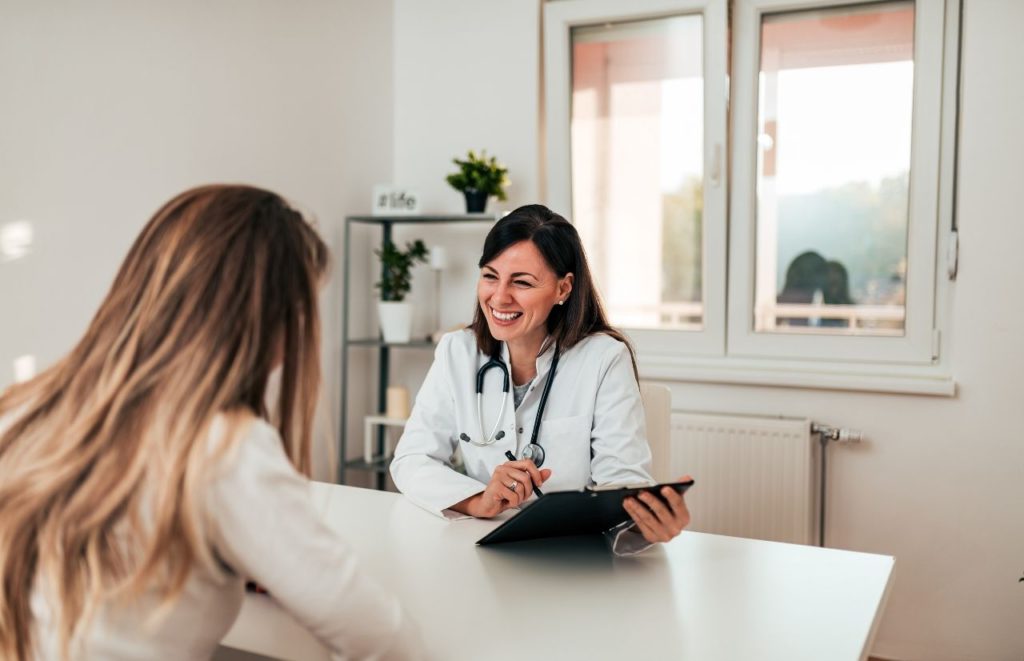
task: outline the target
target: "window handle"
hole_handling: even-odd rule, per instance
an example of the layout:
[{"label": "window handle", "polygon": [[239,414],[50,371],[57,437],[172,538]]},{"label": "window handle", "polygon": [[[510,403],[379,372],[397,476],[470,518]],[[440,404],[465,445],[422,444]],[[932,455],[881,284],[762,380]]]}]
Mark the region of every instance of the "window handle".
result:
[{"label": "window handle", "polygon": [[710,175],[710,182],[713,187],[718,187],[721,182],[722,158],[722,149],[720,143],[716,143],[714,146],[712,158],[712,165]]}]

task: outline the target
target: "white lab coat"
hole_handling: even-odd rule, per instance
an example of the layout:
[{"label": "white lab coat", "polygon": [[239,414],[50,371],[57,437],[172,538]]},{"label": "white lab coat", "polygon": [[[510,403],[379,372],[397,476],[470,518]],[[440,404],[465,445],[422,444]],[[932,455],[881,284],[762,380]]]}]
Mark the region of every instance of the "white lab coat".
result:
[{"label": "white lab coat", "polygon": [[[506,450],[518,457],[530,440],[539,402],[554,354],[552,346],[536,359],[537,375],[518,410],[514,409],[513,392],[503,393],[501,370],[487,370],[483,392],[483,434],[477,417],[476,375],[489,358],[478,351],[474,334],[467,329],[444,335],[436,350],[435,359],[416,398],[414,408],[398,444],[390,470],[397,488],[416,504],[437,515],[455,519],[462,516],[447,508],[483,490],[497,466],[506,462]],[[643,406],[627,346],[605,334],[594,334],[561,354],[537,440],[546,452],[543,467],[552,469],[543,491],[576,490],[592,485],[654,483],[650,475],[651,453],[646,439]],[[500,428],[506,435],[491,445],[480,447],[458,439],[463,432],[477,442],[491,433],[504,396],[507,401]],[[453,471],[450,461],[457,446],[461,448],[467,474]],[[502,359],[509,365],[508,346],[502,345]]]}]

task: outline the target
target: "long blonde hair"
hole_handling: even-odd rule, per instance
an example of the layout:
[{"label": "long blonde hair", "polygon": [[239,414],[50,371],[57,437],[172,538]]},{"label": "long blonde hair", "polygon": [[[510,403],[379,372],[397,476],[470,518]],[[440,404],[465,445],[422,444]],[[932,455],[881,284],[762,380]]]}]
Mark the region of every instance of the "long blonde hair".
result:
[{"label": "long blonde hair", "polygon": [[[219,185],[188,190],[161,207],[139,235],[83,338],[67,356],[34,379],[0,393],[0,417],[10,424],[0,439],[0,658],[24,660],[32,656],[30,594],[41,578],[60,609],[59,631],[62,654],[104,599],[134,597],[156,584],[166,606],[179,595],[195,563],[214,563],[204,537],[200,486],[212,461],[207,436],[214,418],[225,413],[231,439],[255,416],[275,419],[287,453],[296,468],[309,475],[312,419],[320,380],[318,288],[328,263],[326,246],[304,219],[276,194],[251,187]],[[268,374],[281,363],[281,394],[270,416],[263,405]]]}]

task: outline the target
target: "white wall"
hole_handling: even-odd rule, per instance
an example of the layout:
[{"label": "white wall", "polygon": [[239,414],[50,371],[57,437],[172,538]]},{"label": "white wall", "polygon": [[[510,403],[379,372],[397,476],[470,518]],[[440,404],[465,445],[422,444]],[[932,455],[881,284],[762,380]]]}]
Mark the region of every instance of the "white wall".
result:
[{"label": "white wall", "polygon": [[[511,170],[507,202],[491,199],[487,211],[501,213],[539,200],[539,117],[536,104],[540,86],[539,0],[507,0],[503,2],[475,2],[467,0],[395,0],[394,42],[395,46],[394,176],[396,182],[419,190],[426,212],[463,213],[465,205],[462,195],[445,182],[446,175],[457,170],[451,159],[465,156],[467,150],[486,150]],[[442,319],[444,328],[471,320],[477,274],[476,263],[488,226],[469,228],[445,228],[428,233],[431,242],[445,245],[454,262],[445,274]],[[434,299],[426,286],[415,296],[423,308],[432,307]]]},{"label": "white wall", "polygon": [[418,189],[426,211],[463,212],[463,197],[446,184],[443,177],[456,169],[450,160],[470,149],[486,149],[510,168],[509,202],[500,205],[509,209],[538,199],[540,183],[537,174],[539,117],[536,104],[540,87],[540,8],[538,0],[475,1],[469,0],[395,0],[394,26],[395,80],[394,140],[394,173],[396,181]]},{"label": "white wall", "polygon": [[[445,176],[456,169],[451,158],[465,155],[468,149],[488,151],[509,168],[511,181],[506,202],[491,199],[487,211],[499,214],[525,204],[539,201],[541,179],[538,175],[540,130],[537,101],[540,87],[540,0],[513,0],[481,2],[466,0],[394,0],[394,183],[418,190],[424,213],[464,213],[464,197],[445,183]],[[417,238],[445,247],[450,263],[442,275],[441,327],[446,329],[470,322],[475,305],[476,263],[489,225],[469,226],[396,226],[395,236],[398,243]],[[437,328],[435,275],[425,266],[413,270],[411,301],[415,308],[414,335],[422,336]],[[392,383],[406,385],[414,397],[432,356],[428,351],[393,351]],[[354,415],[348,424],[351,453],[362,437],[361,415]],[[368,295],[354,300],[353,311],[373,310]],[[367,252],[371,238],[363,238],[352,247]],[[353,400],[349,410],[356,414],[361,410]]]},{"label": "white wall", "polygon": [[[1017,33],[1024,22],[1024,4],[1009,0],[966,0],[963,60],[965,74],[960,169],[961,272],[955,288],[952,340],[953,373],[960,387],[956,399],[685,383],[672,384],[675,408],[799,416],[864,430],[869,440],[860,447],[833,449],[828,524],[830,546],[896,555],[895,584],[874,653],[900,659],[1019,659],[1024,657],[1024,585],[1017,582],[1024,570],[1024,413],[1019,382],[1024,370],[1024,308],[1014,288],[1024,277],[1024,224],[1020,220],[1020,177],[1024,170],[1024,130],[1018,120],[1024,103],[1024,44]],[[418,187],[431,207],[451,211],[459,208],[442,181],[449,156],[468,146],[489,148],[510,163],[517,204],[540,195],[537,65],[539,18],[536,1],[395,1],[395,176]]]},{"label": "white wall", "polygon": [[[162,202],[187,187],[206,182],[246,182],[277,190],[313,213],[337,255],[343,214],[368,207],[370,186],[390,178],[392,139],[391,121],[392,5],[372,0],[281,2],[274,0],[236,0],[147,3],[118,0],[77,3],[6,0],[0,8],[0,225],[21,218],[32,220],[36,237],[30,256],[0,265],[0,387],[11,382],[13,358],[32,353],[42,368],[67,351],[84,330],[136,233]],[[337,270],[323,297],[326,339],[338,337]],[[339,356],[336,340],[324,343],[328,401],[333,401]],[[328,414],[319,424],[323,439],[334,437]]]}]

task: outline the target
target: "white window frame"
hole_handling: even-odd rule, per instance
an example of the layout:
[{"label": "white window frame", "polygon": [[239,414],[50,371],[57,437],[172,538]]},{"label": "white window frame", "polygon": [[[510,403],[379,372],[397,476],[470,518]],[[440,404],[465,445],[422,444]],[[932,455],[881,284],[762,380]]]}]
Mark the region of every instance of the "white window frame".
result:
[{"label": "white window frame", "polygon": [[[570,111],[571,95],[571,27],[609,21],[622,21],[701,12],[703,16],[705,97],[704,331],[628,331],[637,346],[639,367],[644,378],[697,382],[814,388],[952,396],[956,393],[947,346],[956,257],[956,234],[953,228],[957,128],[959,0],[915,0],[915,58],[908,254],[906,333],[902,338],[887,337],[790,335],[753,332],[756,142],[756,105],[760,47],[760,18],[763,13],[869,3],[873,0],[733,0],[733,130],[728,134],[727,10],[725,0],[638,0],[628,3],[611,0],[560,0],[544,4],[545,86],[542,167],[545,171],[546,197],[553,208],[571,213]],[[731,166],[723,168],[715,149],[731,154]],[[724,81],[721,95],[710,83]],[[731,152],[725,151],[728,137],[734,138]]]},{"label": "white window frame", "polygon": [[627,329],[638,348],[651,354],[722,356],[725,350],[726,234],[727,184],[726,180],[727,128],[727,85],[726,2],[722,0],[561,0],[544,4],[545,85],[545,125],[548,201],[553,208],[572,217],[570,121],[571,115],[571,32],[574,27],[614,22],[698,14],[702,16],[703,75],[705,82],[703,156],[704,210],[702,230],[703,324],[700,331]]},{"label": "white window frame", "polygon": [[737,0],[733,22],[735,27],[733,74],[734,123],[733,174],[731,192],[730,292],[728,338],[729,355],[740,357],[782,357],[797,360],[822,360],[882,363],[931,364],[937,357],[933,341],[936,282],[936,249],[938,211],[941,116],[934,109],[942,107],[944,12],[943,0],[918,0],[914,4],[914,78],[908,224],[905,331],[903,336],[889,337],[820,335],[807,333],[761,332],[754,331],[754,282],[755,270],[758,73],[760,68],[760,40],[762,16],[775,12],[866,4],[857,0]]}]

